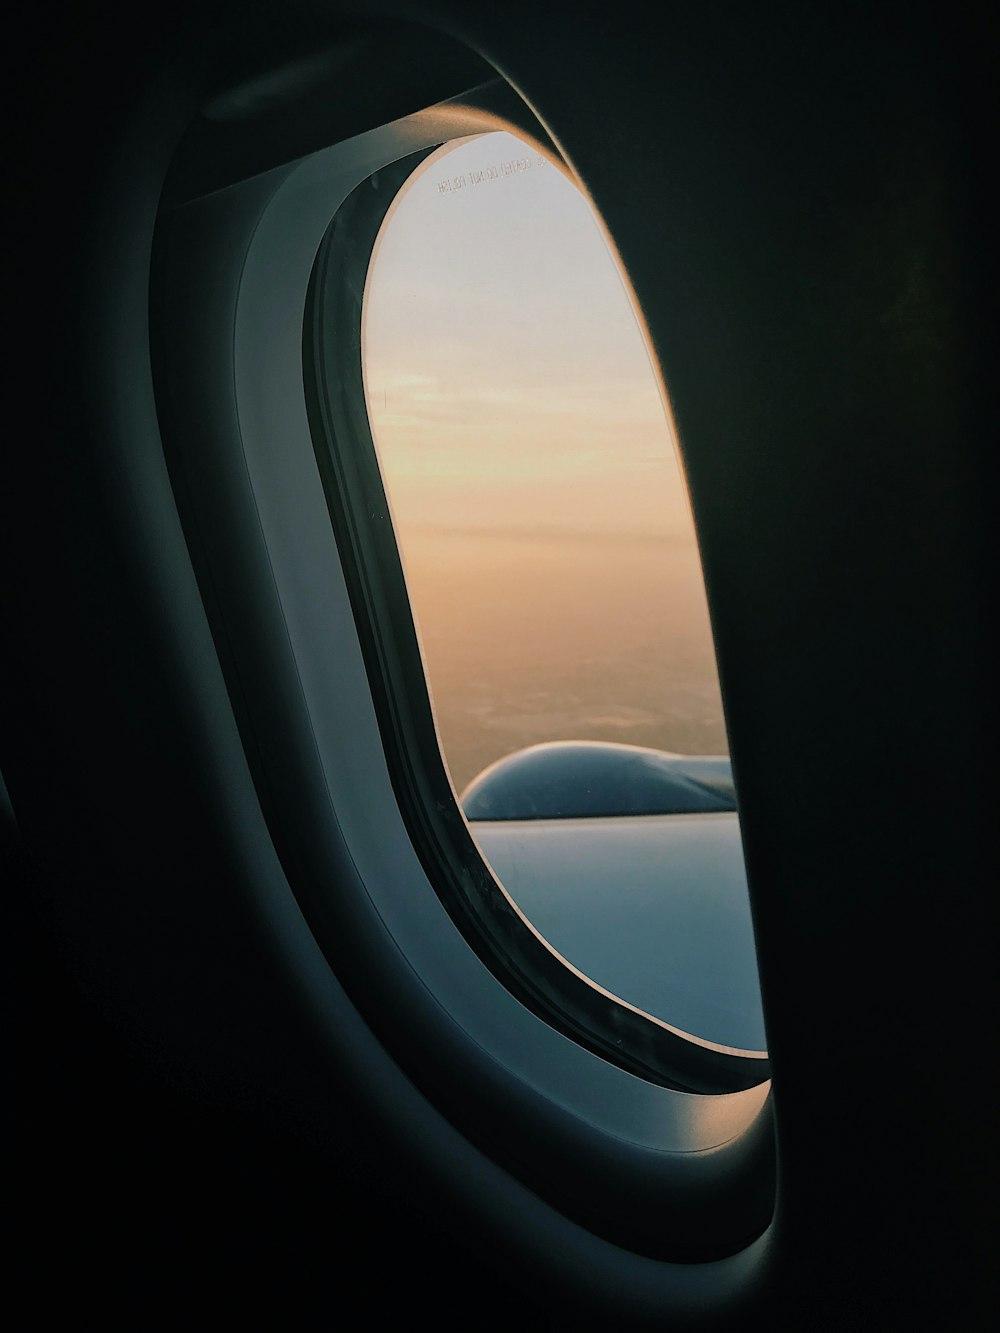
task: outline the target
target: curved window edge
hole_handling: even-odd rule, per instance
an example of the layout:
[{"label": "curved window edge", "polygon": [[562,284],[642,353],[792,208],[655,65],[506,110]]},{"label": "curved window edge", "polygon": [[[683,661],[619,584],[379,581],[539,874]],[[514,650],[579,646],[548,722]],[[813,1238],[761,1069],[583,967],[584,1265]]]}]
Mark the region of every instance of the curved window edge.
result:
[{"label": "curved window edge", "polygon": [[770,1072],[766,1054],[728,1048],[687,1033],[619,998],[583,975],[544,940],[491,872],[467,827],[443,761],[407,590],[366,406],[362,362],[363,300],[371,261],[381,231],[407,183],[433,152],[433,147],[395,161],[358,184],[337,210],[322,240],[310,278],[303,331],[303,376],[317,462],[344,568],[394,788],[406,826],[429,879],[462,934],[484,964],[531,1011],[586,1048],[639,1077],[680,1091],[713,1094],[740,1091],[763,1082]]}]

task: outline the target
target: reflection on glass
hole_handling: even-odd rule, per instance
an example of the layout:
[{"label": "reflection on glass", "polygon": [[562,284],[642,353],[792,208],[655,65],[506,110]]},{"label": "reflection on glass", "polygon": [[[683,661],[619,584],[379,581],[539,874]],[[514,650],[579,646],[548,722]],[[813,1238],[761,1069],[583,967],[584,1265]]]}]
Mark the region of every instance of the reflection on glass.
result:
[{"label": "reflection on glass", "polygon": [[[629,296],[589,203],[560,170],[512,135],[493,132],[439,150],[410,178],[384,222],[372,263],[364,303],[364,372],[369,415],[402,555],[445,763],[458,794],[496,761],[545,742],[601,742],[690,756],[712,756],[730,799],[695,807],[717,813],[636,813],[557,808],[470,812],[471,830],[504,886],[544,937],[575,966],[611,992],[674,1025],[725,1045],[759,1049],[763,1044],[752,937],[714,654],[692,521],[666,412]],[[559,754],[571,790],[579,749]],[[643,767],[641,752],[606,752],[609,757]]]}]

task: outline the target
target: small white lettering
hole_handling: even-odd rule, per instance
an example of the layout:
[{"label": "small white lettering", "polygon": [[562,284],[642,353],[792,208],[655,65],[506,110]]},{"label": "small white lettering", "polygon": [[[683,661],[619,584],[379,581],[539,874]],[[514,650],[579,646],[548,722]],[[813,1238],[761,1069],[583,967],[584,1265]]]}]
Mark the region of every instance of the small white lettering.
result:
[{"label": "small white lettering", "polygon": [[466,173],[450,178],[443,179],[437,182],[438,194],[445,195],[453,194],[469,186],[475,186],[509,177],[536,168],[548,165],[546,158],[540,154],[505,160],[500,163],[476,169],[471,169]]}]

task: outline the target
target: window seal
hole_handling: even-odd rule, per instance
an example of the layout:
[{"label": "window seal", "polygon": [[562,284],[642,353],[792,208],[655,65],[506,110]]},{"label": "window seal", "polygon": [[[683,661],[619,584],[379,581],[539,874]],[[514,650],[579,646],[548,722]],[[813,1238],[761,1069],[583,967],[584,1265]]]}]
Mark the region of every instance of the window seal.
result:
[{"label": "window seal", "polygon": [[407,829],[429,878],[458,928],[484,964],[526,1007],[568,1037],[632,1074],[674,1090],[708,1095],[738,1091],[761,1084],[771,1073],[765,1054],[736,1051],[686,1033],[616,997],[584,976],[541,937],[486,866],[460,811],[440,751],[414,622],[366,406],[363,378],[363,304],[367,275],[381,228],[410,177],[425,163],[434,146],[393,162],[356,186],[334,215],[320,245],[309,282],[303,328],[303,378],[317,464],[345,572],[394,789]]}]

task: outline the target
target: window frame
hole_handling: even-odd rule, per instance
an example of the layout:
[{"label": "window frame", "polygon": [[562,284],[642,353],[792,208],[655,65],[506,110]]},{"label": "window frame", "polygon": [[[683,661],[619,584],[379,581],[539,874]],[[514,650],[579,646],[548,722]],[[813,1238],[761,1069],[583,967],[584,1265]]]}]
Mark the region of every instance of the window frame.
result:
[{"label": "window frame", "polygon": [[[736,1253],[765,1236],[774,1202],[773,1137],[768,1083],[715,1096],[655,1085],[601,1058],[532,1013],[490,971],[457,931],[433,886],[399,807],[339,548],[329,518],[303,391],[301,352],[308,276],[329,220],[356,185],[390,163],[449,139],[506,126],[475,105],[451,104],[404,119],[160,214],[154,259],[154,372],[168,464],[262,807],[297,901],[333,969],[380,1040],[408,1074],[468,1136],[545,1198],[599,1234],[652,1257],[702,1261]],[[330,881],[351,887],[336,898],[327,891]],[[201,328],[196,349],[186,337],[195,322]]]},{"label": "window frame", "polygon": [[487,866],[462,816],[441,753],[388,500],[367,413],[363,379],[364,292],[380,234],[412,176],[430,165],[441,150],[430,149],[397,160],[357,185],[338,208],[323,237],[310,278],[304,322],[303,349],[306,401],[319,469],[357,623],[393,787],[408,831],[431,884],[477,956],[525,1006],[576,1042],[640,1077],[681,1091],[719,1094],[758,1085],[770,1075],[767,1059],[759,1053],[741,1052],[691,1035],[609,993],[580,972],[545,941]]}]

